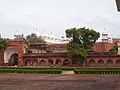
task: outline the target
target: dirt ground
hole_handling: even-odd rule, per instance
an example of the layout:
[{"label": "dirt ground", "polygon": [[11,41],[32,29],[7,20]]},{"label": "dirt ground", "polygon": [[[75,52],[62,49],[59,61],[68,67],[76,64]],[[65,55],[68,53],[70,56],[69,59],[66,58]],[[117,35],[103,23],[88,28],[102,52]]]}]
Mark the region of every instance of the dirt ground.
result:
[{"label": "dirt ground", "polygon": [[58,75],[52,74],[24,74],[4,73],[0,73],[0,90],[120,90],[120,75],[101,75],[91,74],[78,74],[80,75],[72,74],[56,74]]}]

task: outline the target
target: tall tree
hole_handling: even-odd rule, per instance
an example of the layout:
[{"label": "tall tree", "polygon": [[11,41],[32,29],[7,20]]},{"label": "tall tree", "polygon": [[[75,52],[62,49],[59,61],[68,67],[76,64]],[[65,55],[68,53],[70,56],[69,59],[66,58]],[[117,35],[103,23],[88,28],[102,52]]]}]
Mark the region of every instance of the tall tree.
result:
[{"label": "tall tree", "polygon": [[87,30],[84,26],[83,28],[80,28],[76,29],[78,28],[67,29],[66,32],[66,36],[67,38],[71,38],[71,42],[67,45],[68,53],[73,61],[76,60],[74,61],[79,61],[84,62],[87,57],[87,50],[91,49],[91,48],[96,41],[100,36],[100,33],[95,31],[95,30],[87,28]]},{"label": "tall tree", "polygon": [[31,35],[26,36],[25,41],[25,43],[41,43],[45,42],[42,38],[38,37],[37,36],[37,35],[32,33]]},{"label": "tall tree", "polygon": [[113,54],[113,53],[117,53],[118,51],[118,45],[116,44],[108,51]]},{"label": "tall tree", "polygon": [[7,39],[3,38],[0,38],[0,51],[2,51],[2,50],[7,48]]},{"label": "tall tree", "polygon": [[84,48],[86,49],[90,49],[96,41],[96,39],[97,41],[100,36],[100,33],[95,31],[95,30],[87,28],[87,30],[84,26],[83,28],[81,28],[75,29],[77,28],[67,29],[66,32],[66,37],[73,39],[71,41],[71,42],[79,44]]},{"label": "tall tree", "polygon": [[86,59],[87,57],[87,51],[83,48],[81,48],[80,44],[78,44],[70,42],[67,46],[68,52],[70,56],[70,58],[74,61],[81,61]]}]

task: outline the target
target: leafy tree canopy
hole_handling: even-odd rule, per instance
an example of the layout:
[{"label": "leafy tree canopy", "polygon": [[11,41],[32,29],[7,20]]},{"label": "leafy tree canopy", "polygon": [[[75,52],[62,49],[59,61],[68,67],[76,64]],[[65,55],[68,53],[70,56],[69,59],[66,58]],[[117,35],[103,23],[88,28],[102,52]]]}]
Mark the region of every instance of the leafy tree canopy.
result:
[{"label": "leafy tree canopy", "polygon": [[87,57],[87,52],[84,48],[80,48],[82,47],[78,44],[74,43],[72,43],[71,42],[67,45],[68,53],[73,61],[79,61],[77,60],[81,61],[86,59]]},{"label": "leafy tree canopy", "polygon": [[26,36],[25,41],[25,43],[44,43],[45,42],[42,38],[38,37],[37,36],[37,35],[32,33],[31,35]]},{"label": "leafy tree canopy", "polygon": [[83,28],[80,28],[76,29],[78,28],[67,29],[66,32],[66,37],[71,38],[72,38],[71,42],[78,44],[80,44],[83,48],[88,49],[90,49],[91,45],[92,47],[93,45],[96,41],[96,39],[97,41],[100,36],[100,33],[95,31],[95,30],[87,28],[87,30],[84,26]]},{"label": "leafy tree canopy", "polygon": [[3,38],[0,38],[0,51],[3,51],[1,50],[6,49],[7,45],[7,39]]},{"label": "leafy tree canopy", "polygon": [[80,61],[78,60],[83,61],[87,58],[87,50],[90,49],[91,49],[91,48],[96,41],[100,37],[100,33],[95,31],[95,30],[87,28],[87,30],[84,26],[83,28],[77,28],[79,29],[75,28],[67,29],[66,32],[66,36],[67,38],[71,38],[71,42],[67,45],[68,53],[70,55],[71,59],[77,61],[75,60]]}]

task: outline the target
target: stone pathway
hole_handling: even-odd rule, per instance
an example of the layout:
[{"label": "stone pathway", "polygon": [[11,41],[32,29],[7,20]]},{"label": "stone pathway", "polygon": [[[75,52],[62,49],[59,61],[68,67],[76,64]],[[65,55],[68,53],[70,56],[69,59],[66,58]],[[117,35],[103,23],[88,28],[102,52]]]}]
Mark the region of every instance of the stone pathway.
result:
[{"label": "stone pathway", "polygon": [[75,74],[74,71],[65,71],[67,72],[63,72],[62,74]]},{"label": "stone pathway", "polygon": [[[120,90],[120,75],[118,74],[110,74],[112,75],[106,74],[71,74],[73,72],[69,71],[65,71],[67,74],[33,74],[9,73],[0,73],[0,90]],[[71,73],[69,74],[67,73]]]}]

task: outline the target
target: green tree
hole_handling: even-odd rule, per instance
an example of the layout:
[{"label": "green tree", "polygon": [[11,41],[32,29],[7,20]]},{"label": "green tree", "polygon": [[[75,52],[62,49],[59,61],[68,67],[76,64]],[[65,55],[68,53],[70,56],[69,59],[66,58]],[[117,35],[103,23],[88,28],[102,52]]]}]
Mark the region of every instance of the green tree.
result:
[{"label": "green tree", "polygon": [[25,43],[44,43],[45,42],[42,38],[38,37],[37,36],[37,35],[32,33],[31,35],[26,36],[25,41]]},{"label": "green tree", "polygon": [[76,29],[78,28],[67,29],[66,32],[66,36],[67,38],[71,38],[71,42],[67,45],[68,53],[73,61],[75,60],[76,61],[84,62],[87,57],[87,50],[90,50],[91,48],[99,37],[100,37],[100,33],[95,31],[95,30],[87,28],[87,30],[84,26],[83,28],[80,28]]},{"label": "green tree", "polygon": [[116,44],[108,51],[111,53],[117,53],[118,51],[118,45]]},{"label": "green tree", "polygon": [[96,41],[96,39],[97,41],[100,36],[100,33],[95,31],[95,30],[87,28],[87,30],[84,26],[83,28],[81,28],[75,29],[77,28],[67,29],[66,32],[66,37],[71,38],[72,38],[71,42],[79,44],[84,48],[86,49],[90,49]]},{"label": "green tree", "polygon": [[85,60],[87,57],[87,53],[85,49],[83,48],[81,48],[80,44],[78,44],[70,42],[67,46],[68,52],[70,56],[73,61],[77,61],[80,60],[78,61]]},{"label": "green tree", "polygon": [[7,39],[3,38],[0,38],[0,51],[2,51],[2,50],[7,48]]}]

